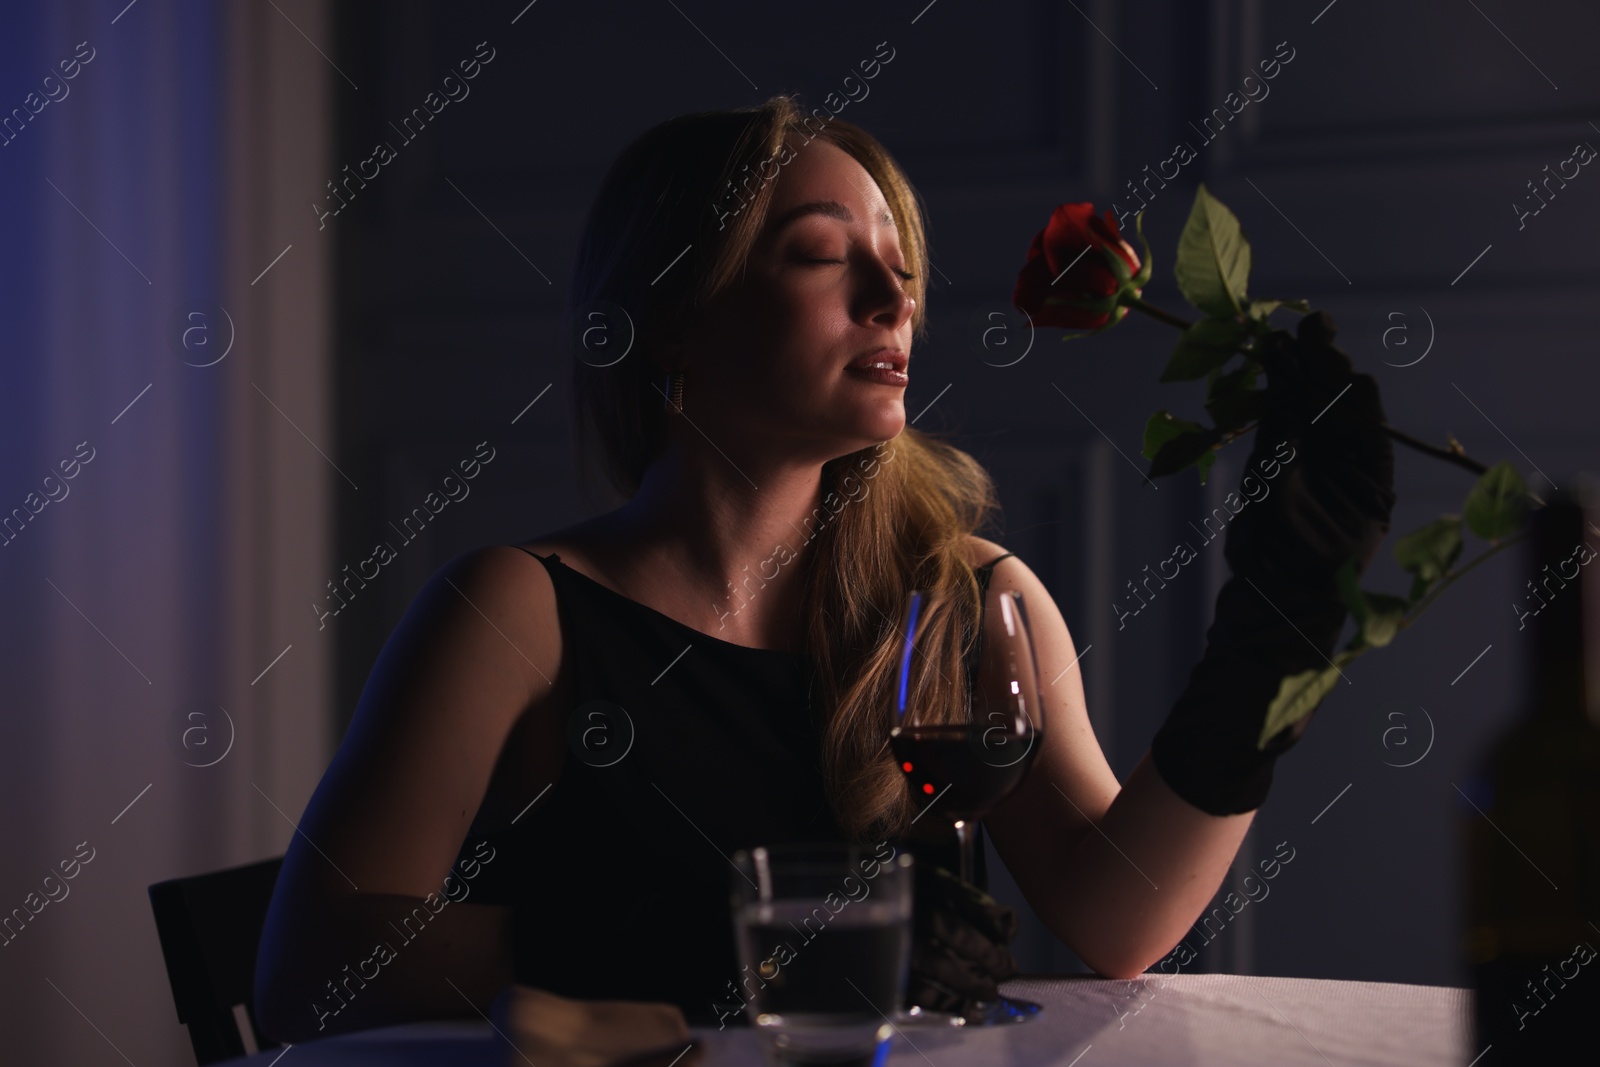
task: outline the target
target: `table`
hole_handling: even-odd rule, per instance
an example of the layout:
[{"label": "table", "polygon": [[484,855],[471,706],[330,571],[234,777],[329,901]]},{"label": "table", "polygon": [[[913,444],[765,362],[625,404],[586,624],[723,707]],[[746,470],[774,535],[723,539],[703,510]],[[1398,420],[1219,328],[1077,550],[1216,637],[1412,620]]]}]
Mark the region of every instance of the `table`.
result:
[{"label": "table", "polygon": [[[899,1067],[1123,1067],[1127,1065],[1270,1067],[1373,1065],[1407,1067],[1466,1064],[1482,1050],[1470,1049],[1472,997],[1469,989],[1389,983],[1209,974],[1168,976],[1153,972],[1125,981],[1078,975],[1021,977],[1002,984],[1005,994],[1042,1003],[1045,1011],[1032,1022],[982,1030],[907,1028],[898,1033],[887,1064]],[[411,1024],[338,1036],[293,1047],[284,1057],[282,1067],[508,1067],[515,1054],[485,1021]],[[761,1051],[753,1030],[694,1028],[695,1037],[707,1043],[703,1067],[761,1067]],[[284,1049],[227,1061],[230,1067],[269,1067]]]}]

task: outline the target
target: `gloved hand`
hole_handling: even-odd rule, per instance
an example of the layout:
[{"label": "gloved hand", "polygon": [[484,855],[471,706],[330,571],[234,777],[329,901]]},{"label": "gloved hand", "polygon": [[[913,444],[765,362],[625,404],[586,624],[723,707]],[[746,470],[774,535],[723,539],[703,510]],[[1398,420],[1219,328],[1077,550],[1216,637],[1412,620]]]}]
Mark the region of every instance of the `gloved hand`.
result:
[{"label": "gloved hand", "polygon": [[1001,998],[996,984],[1019,973],[1008,947],[1018,930],[1018,918],[1014,909],[1000,904],[983,891],[930,862],[915,865],[913,936],[906,1004],[933,1011],[963,1014],[977,1002],[994,1002]]},{"label": "gloved hand", "polygon": [[1331,345],[1335,327],[1325,312],[1304,316],[1294,337],[1281,330],[1262,338],[1256,357],[1267,373],[1268,394],[1240,491],[1246,502],[1227,526],[1224,555],[1233,573],[1219,593],[1205,653],[1151,745],[1151,759],[1164,781],[1190,804],[1217,816],[1259,808],[1270,788],[1274,760],[1297,741],[1309,724],[1309,714],[1256,748],[1266,713],[1284,676],[1330,664],[1348,611],[1339,595],[1335,573],[1347,559],[1364,572],[1388,528],[1394,500],[1392,450],[1376,385],[1370,375],[1354,374],[1349,358]]}]

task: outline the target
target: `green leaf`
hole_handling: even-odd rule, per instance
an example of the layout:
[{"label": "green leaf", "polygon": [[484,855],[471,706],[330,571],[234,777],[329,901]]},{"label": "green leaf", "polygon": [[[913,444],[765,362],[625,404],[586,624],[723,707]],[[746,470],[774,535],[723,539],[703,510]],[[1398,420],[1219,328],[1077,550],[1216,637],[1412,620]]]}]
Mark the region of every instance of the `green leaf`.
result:
[{"label": "green leaf", "polygon": [[1236,217],[1201,184],[1198,190],[1178,246],[1174,271],[1180,290],[1191,305],[1214,318],[1232,318],[1242,313],[1251,264],[1250,246]]},{"label": "green leaf", "polygon": [[1203,430],[1187,432],[1165,443],[1152,459],[1149,477],[1153,478],[1177,472],[1197,462],[1200,466],[1199,473],[1203,485],[1209,469],[1215,461],[1215,452],[1212,447],[1217,441],[1219,436],[1214,430]]},{"label": "green leaf", "polygon": [[1214,369],[1208,379],[1206,399],[1208,404],[1228,391],[1242,387],[1253,387],[1263,371],[1261,365],[1248,354],[1244,354],[1241,365],[1234,370],[1225,373],[1219,368]]},{"label": "green leaf", "polygon": [[1260,299],[1249,301],[1246,312],[1249,317],[1262,321],[1266,320],[1271,313],[1281,307],[1304,314],[1309,313],[1310,306],[1308,301],[1298,299],[1290,300],[1277,300]]},{"label": "green leaf", "polygon": [[1434,582],[1441,578],[1460,555],[1463,545],[1461,532],[1462,520],[1459,515],[1447,514],[1396,540],[1394,548],[1395,558],[1401,567],[1415,577],[1410,598],[1415,600]]},{"label": "green leaf", "polygon": [[1390,643],[1396,634],[1410,604],[1407,599],[1386,594],[1367,592],[1365,595],[1369,610],[1360,632],[1361,640],[1369,647],[1383,647]]},{"label": "green leaf", "polygon": [[1177,418],[1167,411],[1163,410],[1152,414],[1147,421],[1144,431],[1141,454],[1146,458],[1153,459],[1160,449],[1162,445],[1186,432],[1204,429],[1200,424]]},{"label": "green leaf", "polygon": [[1194,323],[1181,335],[1173,354],[1159,381],[1164,382],[1198,379],[1227,362],[1237,350],[1239,344],[1249,336],[1249,331],[1235,320],[1208,318]]},{"label": "green leaf", "polygon": [[1311,714],[1340,678],[1340,673],[1334,666],[1319,669],[1309,669],[1281,679],[1277,694],[1269,706],[1257,744],[1257,749],[1263,749],[1274,735]]},{"label": "green leaf", "polygon": [[1357,631],[1351,647],[1357,649],[1363,647],[1381,647],[1390,643],[1397,632],[1401,621],[1411,604],[1410,600],[1386,594],[1369,592],[1360,589],[1353,559],[1347,559],[1338,569],[1335,576],[1340,598],[1349,610],[1357,626]]},{"label": "green leaf", "polygon": [[1337,570],[1335,576],[1340,597],[1359,628],[1363,626],[1368,616],[1368,606],[1365,594],[1359,587],[1359,581],[1352,559],[1346,559]]},{"label": "green leaf", "polygon": [[1219,438],[1217,431],[1188,420],[1176,418],[1166,411],[1158,411],[1151,416],[1145,427],[1142,454],[1153,461],[1148,476],[1152,478],[1174,473],[1198,462],[1202,485],[1210,467],[1215,461],[1215,453],[1211,447]]},{"label": "green leaf", "polygon": [[1265,411],[1267,394],[1265,390],[1243,389],[1232,395],[1222,397],[1206,407],[1220,430],[1227,432],[1238,430],[1261,417]]},{"label": "green leaf", "polygon": [[1234,431],[1259,418],[1265,409],[1266,391],[1254,388],[1260,372],[1259,364],[1247,358],[1241,367],[1225,374],[1220,373],[1220,368],[1213,371],[1209,381],[1205,406],[1217,428],[1225,433]]},{"label": "green leaf", "polygon": [[1494,465],[1478,478],[1463,505],[1466,524],[1478,536],[1493,542],[1521,529],[1527,513],[1527,487],[1521,476],[1508,460]]}]

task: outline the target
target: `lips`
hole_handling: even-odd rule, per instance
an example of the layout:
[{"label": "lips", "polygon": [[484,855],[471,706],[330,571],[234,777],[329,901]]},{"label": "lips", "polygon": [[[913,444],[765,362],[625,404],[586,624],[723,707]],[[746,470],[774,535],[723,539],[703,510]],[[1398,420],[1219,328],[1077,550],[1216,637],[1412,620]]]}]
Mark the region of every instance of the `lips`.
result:
[{"label": "lips", "polygon": [[879,385],[902,389],[909,384],[909,376],[906,372],[908,357],[900,350],[884,346],[856,357],[846,368],[846,373],[859,380],[875,383]]},{"label": "lips", "polygon": [[896,349],[884,347],[857,357],[848,366],[855,370],[879,368],[901,373],[905,372],[909,358],[902,352]]}]

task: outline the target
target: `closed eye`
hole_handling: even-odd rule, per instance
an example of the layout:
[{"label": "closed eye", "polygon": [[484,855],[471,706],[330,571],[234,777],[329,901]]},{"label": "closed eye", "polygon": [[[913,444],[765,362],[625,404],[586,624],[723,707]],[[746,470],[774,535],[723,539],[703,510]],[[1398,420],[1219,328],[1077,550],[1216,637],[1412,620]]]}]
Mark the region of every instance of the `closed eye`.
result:
[{"label": "closed eye", "polygon": [[[811,258],[807,257],[802,261],[806,262],[820,264],[843,264],[845,260],[831,259]],[[899,268],[893,268],[894,272],[903,280],[911,280],[915,278],[915,275]]]}]

